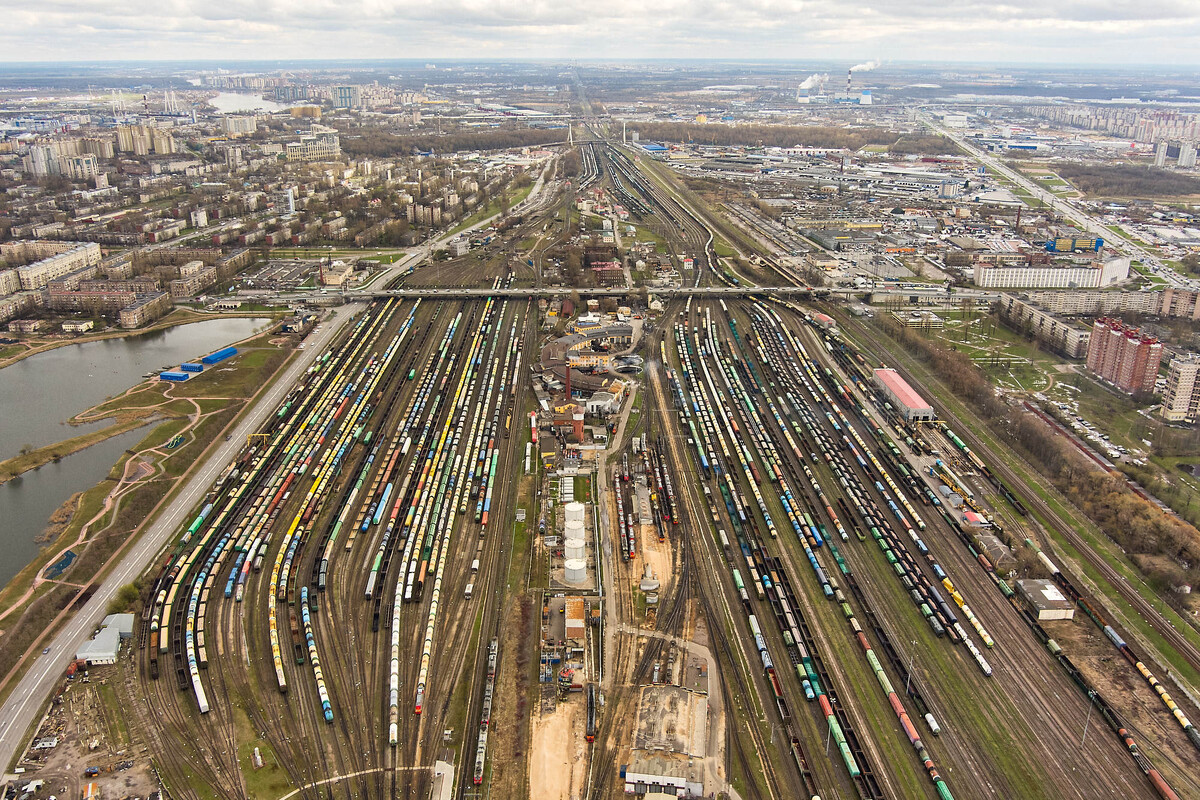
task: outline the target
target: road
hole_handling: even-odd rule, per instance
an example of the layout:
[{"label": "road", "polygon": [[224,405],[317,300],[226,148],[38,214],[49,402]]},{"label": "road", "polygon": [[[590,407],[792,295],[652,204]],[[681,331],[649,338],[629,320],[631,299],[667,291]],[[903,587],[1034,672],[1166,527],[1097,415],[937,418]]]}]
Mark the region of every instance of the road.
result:
[{"label": "road", "polygon": [[[437,239],[428,241],[419,246],[405,257],[387,266],[381,275],[376,275],[367,285],[346,291],[347,297],[357,293],[369,291],[371,286],[384,286],[409,268],[429,259],[433,250],[445,247],[450,240],[470,233],[491,223],[502,215],[496,214],[459,231],[452,233],[447,232]],[[549,165],[541,172],[526,198],[511,209],[510,213],[518,214],[533,210],[539,207],[537,200],[547,185],[545,178]],[[280,297],[293,300],[300,299],[296,296]]]},{"label": "road", "polygon": [[39,657],[18,683],[0,710],[0,765],[6,767],[18,752],[26,732],[41,711],[43,704],[80,645],[91,636],[120,587],[133,581],[168,542],[223,469],[243,447],[246,439],[278,405],[287,392],[361,306],[354,304],[340,310],[335,318],[321,323],[320,329],[307,339],[305,348],[279,378],[241,419],[230,437],[205,456],[203,465],[186,479],[182,491],[148,530],[144,531],[130,549],[83,607],[75,613],[49,646],[49,653]]},{"label": "road", "polygon": [[[246,439],[278,405],[286,393],[360,307],[355,302],[355,292],[347,292],[346,299],[351,301],[333,320],[322,323],[318,332],[307,339],[305,349],[241,420],[230,437],[203,458],[205,463],[187,479],[182,491],[152,526],[146,530],[83,607],[77,611],[50,644],[48,653],[41,655],[16,685],[8,700],[0,709],[0,765],[7,766],[18,752],[26,732],[42,709],[45,700],[79,646],[90,637],[120,587],[134,580],[167,543],[218,476],[220,471],[240,450]],[[430,252],[456,236],[489,224],[494,217],[481,221],[465,230],[429,241],[386,269],[373,283],[384,285],[409,267],[429,257]],[[527,197],[512,210],[518,212],[533,209],[547,184],[545,168]]]},{"label": "road", "polygon": [[993,170],[1007,178],[1052,208],[1084,231],[1111,241],[1115,235],[1119,237],[1121,246],[1144,265],[1156,268],[1155,274],[1178,288],[1185,288],[1187,281],[1173,269],[1163,264],[1156,254],[1120,235],[1116,234],[1094,217],[1070,203],[1057,197],[995,157],[979,149],[962,134],[938,124],[929,114],[921,113],[922,120],[932,128],[953,141],[965,151]]}]

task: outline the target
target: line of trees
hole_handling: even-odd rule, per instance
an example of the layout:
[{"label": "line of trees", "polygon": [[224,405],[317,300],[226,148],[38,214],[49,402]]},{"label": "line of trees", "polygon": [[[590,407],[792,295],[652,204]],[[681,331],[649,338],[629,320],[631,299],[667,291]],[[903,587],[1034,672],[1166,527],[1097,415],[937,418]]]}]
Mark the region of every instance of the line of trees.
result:
[{"label": "line of trees", "polygon": [[856,150],[866,145],[891,145],[897,141],[897,134],[882,128],[868,127],[850,129],[824,126],[791,126],[755,124],[738,126],[656,122],[638,122],[636,129],[642,139],[678,142],[690,142],[718,146],[766,146],[785,147],[804,146]]},{"label": "line of trees", "polygon": [[343,127],[341,131],[340,144],[343,152],[353,157],[390,157],[410,155],[418,151],[440,153],[481,150],[497,150],[559,142],[566,139],[566,131],[561,129],[534,129],[522,127],[505,127],[476,131],[461,131],[439,135],[435,134],[405,135],[393,134],[379,128],[365,127]]},{"label": "line of trees", "polygon": [[1130,197],[1175,197],[1200,194],[1200,179],[1163,169],[1129,164],[1113,165],[1064,162],[1055,166],[1056,171],[1082,191],[1090,195]]}]

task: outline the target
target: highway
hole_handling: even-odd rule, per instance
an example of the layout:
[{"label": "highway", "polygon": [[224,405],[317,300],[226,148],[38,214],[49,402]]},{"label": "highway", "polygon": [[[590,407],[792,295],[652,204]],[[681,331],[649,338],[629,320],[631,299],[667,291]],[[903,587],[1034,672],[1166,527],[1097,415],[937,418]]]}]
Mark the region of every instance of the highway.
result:
[{"label": "highway", "polygon": [[1042,201],[1086,232],[1109,241],[1117,235],[1123,248],[1146,266],[1156,267],[1155,274],[1177,288],[1186,288],[1187,281],[1174,270],[1163,264],[1157,255],[1120,234],[1116,234],[1091,215],[1065,200],[1059,198],[1027,178],[1018,171],[1009,167],[994,156],[979,149],[962,134],[938,124],[928,113],[921,113],[921,119],[933,129],[953,141],[966,152]]},{"label": "highway", "polygon": [[254,431],[277,406],[290,388],[360,308],[357,304],[339,311],[336,317],[321,324],[320,329],[307,339],[305,348],[279,378],[241,419],[228,439],[217,443],[216,449],[204,456],[204,464],[186,479],[182,490],[148,530],[144,531],[114,569],[97,588],[94,594],[54,638],[47,654],[38,656],[33,666],[20,680],[0,710],[0,764],[7,766],[24,742],[25,734],[80,645],[90,637],[103,617],[109,603],[123,585],[132,582],[164,547],[224,468],[244,446],[246,436]]}]

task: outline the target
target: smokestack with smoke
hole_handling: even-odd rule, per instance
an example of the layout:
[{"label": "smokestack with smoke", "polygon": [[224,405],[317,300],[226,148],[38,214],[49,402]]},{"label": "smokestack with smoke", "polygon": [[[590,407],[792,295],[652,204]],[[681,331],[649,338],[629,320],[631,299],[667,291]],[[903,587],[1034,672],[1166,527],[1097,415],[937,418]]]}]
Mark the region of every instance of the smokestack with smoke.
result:
[{"label": "smokestack with smoke", "polygon": [[850,67],[850,72],[869,71],[876,69],[882,65],[881,61],[876,59]]}]

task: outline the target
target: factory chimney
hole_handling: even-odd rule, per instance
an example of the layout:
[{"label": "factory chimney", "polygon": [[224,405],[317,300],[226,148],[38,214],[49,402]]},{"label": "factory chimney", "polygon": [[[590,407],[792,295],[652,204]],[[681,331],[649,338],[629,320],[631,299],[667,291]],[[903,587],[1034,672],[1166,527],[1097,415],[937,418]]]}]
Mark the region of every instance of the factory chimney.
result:
[{"label": "factory chimney", "polygon": [[848,95],[851,90],[851,86],[853,70],[848,70],[847,77],[847,84],[846,91]]}]

